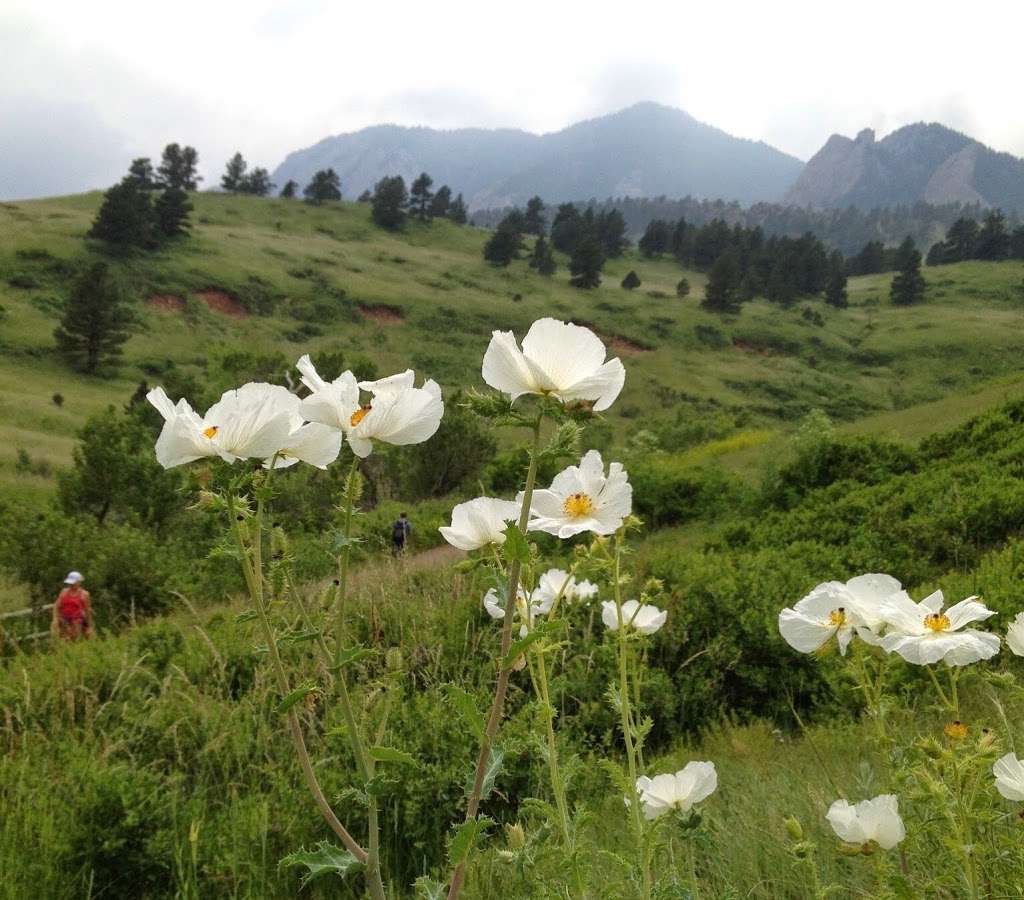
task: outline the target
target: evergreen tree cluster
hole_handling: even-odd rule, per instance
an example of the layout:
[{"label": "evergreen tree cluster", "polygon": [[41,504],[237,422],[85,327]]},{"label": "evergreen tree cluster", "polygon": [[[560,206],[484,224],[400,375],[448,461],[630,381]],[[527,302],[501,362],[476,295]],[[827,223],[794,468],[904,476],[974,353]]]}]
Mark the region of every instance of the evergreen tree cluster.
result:
[{"label": "evergreen tree cluster", "polygon": [[921,273],[922,258],[911,236],[907,236],[896,252],[896,262],[897,272],[891,284],[890,296],[894,305],[904,306],[916,304],[925,298],[926,283]]},{"label": "evergreen tree cluster", "polygon": [[[261,167],[257,167],[248,172],[248,164],[240,152],[236,152],[227,163],[225,173],[221,179],[221,188],[230,193],[248,194],[258,196],[266,196],[277,186],[271,182],[268,170]],[[288,196],[294,196],[295,182],[289,182],[292,186]]]},{"label": "evergreen tree cluster", "polygon": [[551,225],[551,242],[556,249],[571,256],[575,254],[579,243],[583,241],[596,241],[600,246],[604,258],[619,258],[629,246],[625,221],[618,210],[612,209],[595,212],[594,207],[588,207],[581,212],[575,204],[565,203],[559,205]]},{"label": "evergreen tree cluster", "polygon": [[[909,233],[918,245],[924,246],[961,217],[981,219],[986,211],[979,205],[948,204],[936,205],[921,203],[896,205],[867,210],[854,207],[818,210],[773,203],[757,203],[745,208],[736,202],[688,197],[681,199],[655,198],[609,198],[601,201],[594,199],[576,205],[580,211],[588,207],[594,208],[595,214],[615,208],[625,220],[627,235],[640,237],[653,219],[673,223],[682,218],[692,225],[703,226],[717,219],[751,228],[760,227],[766,236],[785,236],[796,238],[811,231],[832,248],[839,250],[848,258],[870,241],[880,240],[886,244],[896,244]],[[492,209],[474,212],[474,224],[493,228],[508,210]],[[1021,223],[1017,213],[1009,213],[1008,224],[1012,228]]]},{"label": "evergreen tree cluster", "polygon": [[973,218],[962,217],[951,225],[944,240],[935,244],[930,248],[927,259],[928,265],[941,265],[970,260],[992,261],[996,262],[1011,259],[1024,260],[1024,225],[1018,225],[1012,229],[1002,211],[997,209],[988,213],[981,224]]},{"label": "evergreen tree cluster", "polygon": [[155,170],[149,158],[138,158],[132,161],[127,175],[104,194],[104,199],[88,234],[116,248],[155,249],[167,240],[188,234],[190,228],[189,215],[192,209],[187,192],[196,190],[201,177],[197,175],[198,154],[194,148],[173,143],[165,147],[160,166]]},{"label": "evergreen tree cluster", "polygon": [[66,302],[61,322],[54,333],[58,353],[66,363],[88,374],[95,374],[104,366],[115,361],[121,355],[121,345],[129,338],[129,330],[134,318],[125,300],[121,286],[105,262],[94,262],[77,278]]},{"label": "evergreen tree cluster", "polygon": [[[708,272],[713,299],[704,299],[707,306],[724,311],[732,311],[742,302],[762,295],[771,301],[789,305],[799,298],[817,295],[824,291],[835,263],[826,246],[812,234],[808,233],[799,238],[765,236],[760,227],[748,228],[716,220],[698,228],[680,219],[671,230],[667,248],[684,267]],[[666,227],[659,226],[657,232],[648,231],[646,246],[664,247]]]},{"label": "evergreen tree cluster", "polygon": [[458,225],[466,224],[468,217],[467,208],[461,192],[453,198],[451,188],[446,184],[433,191],[434,180],[427,172],[422,172],[408,188],[402,176],[386,176],[376,183],[372,192],[366,190],[358,198],[359,202],[370,202],[372,219],[380,227],[390,230],[401,229],[409,215],[427,224],[435,218],[446,218]]},{"label": "evergreen tree cluster", "polygon": [[318,170],[303,190],[303,195],[307,201],[315,205],[319,205],[328,201],[340,201],[342,197],[340,178],[332,167],[325,170]]}]

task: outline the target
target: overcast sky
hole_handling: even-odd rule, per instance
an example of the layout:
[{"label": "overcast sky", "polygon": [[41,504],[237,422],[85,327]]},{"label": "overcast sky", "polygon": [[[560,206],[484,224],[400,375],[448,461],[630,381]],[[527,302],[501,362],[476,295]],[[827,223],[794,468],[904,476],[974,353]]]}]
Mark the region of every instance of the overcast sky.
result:
[{"label": "overcast sky", "polygon": [[325,137],[382,122],[449,128],[470,125],[549,131],[647,99],[669,104],[738,136],[761,140],[806,160],[834,131],[851,135],[868,126],[883,134],[915,120],[941,121],[1001,150],[1024,156],[1020,53],[1024,6],[1019,0],[962,2],[904,0],[732,2],[519,0],[515,3],[377,0],[178,0],[156,4],[147,0],[0,0],[0,199],[47,195],[107,186],[120,178],[133,156],[157,156],[170,140],[196,146],[207,183],[216,183],[227,156],[240,149],[252,165],[276,166],[287,153]]}]

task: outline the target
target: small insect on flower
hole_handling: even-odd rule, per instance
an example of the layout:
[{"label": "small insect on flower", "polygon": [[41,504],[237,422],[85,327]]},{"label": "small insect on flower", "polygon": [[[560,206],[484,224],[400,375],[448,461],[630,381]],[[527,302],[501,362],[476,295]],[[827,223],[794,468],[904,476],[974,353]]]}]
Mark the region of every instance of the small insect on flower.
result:
[{"label": "small insect on flower", "polygon": [[837,836],[846,844],[858,846],[863,850],[868,849],[873,842],[886,851],[896,846],[906,837],[904,824],[898,812],[898,800],[895,795],[885,794],[852,805],[845,799],[837,800],[830,806],[826,817]]}]

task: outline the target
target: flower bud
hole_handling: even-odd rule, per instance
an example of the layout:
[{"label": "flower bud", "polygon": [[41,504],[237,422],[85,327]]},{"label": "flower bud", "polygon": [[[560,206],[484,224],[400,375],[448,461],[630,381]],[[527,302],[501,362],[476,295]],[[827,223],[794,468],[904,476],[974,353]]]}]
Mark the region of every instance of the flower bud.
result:
[{"label": "flower bud", "polygon": [[791,840],[800,842],[803,838],[803,830],[798,820],[791,815],[784,820],[786,831]]},{"label": "flower bud", "polygon": [[524,828],[519,822],[512,824],[505,824],[506,841],[509,848],[516,851],[521,850],[525,847],[526,842]]}]

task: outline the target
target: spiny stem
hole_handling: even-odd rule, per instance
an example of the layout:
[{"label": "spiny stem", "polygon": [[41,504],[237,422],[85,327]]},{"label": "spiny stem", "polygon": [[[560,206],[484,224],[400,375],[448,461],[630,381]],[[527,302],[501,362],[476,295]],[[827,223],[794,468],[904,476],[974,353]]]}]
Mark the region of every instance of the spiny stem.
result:
[{"label": "spiny stem", "polygon": [[[263,501],[258,499],[255,520],[256,532],[251,551],[247,546],[233,499],[228,504],[240,553],[244,575],[266,639],[274,670],[279,692],[282,698],[289,694],[288,678],[279,654],[275,636],[264,604],[262,562],[262,535]],[[289,709],[286,714],[292,739],[307,786],[322,816],[344,845],[356,858],[365,863],[367,859],[367,853],[351,835],[338,819],[325,796],[312,766],[299,720],[294,709]]]},{"label": "spiny stem", "polygon": [[[511,669],[501,664],[510,649],[512,641],[512,612],[515,608],[521,573],[521,563],[517,560],[510,565],[508,588],[498,661],[500,666],[493,701],[480,746],[474,777],[473,786],[468,800],[465,821],[476,818],[479,807],[487,767],[493,742],[502,717]],[[526,534],[537,473],[541,427],[544,415],[540,413],[534,423],[529,465],[518,525],[519,531]],[[465,877],[466,859],[462,860],[453,872],[448,894],[448,900],[455,900],[459,895]]]}]

